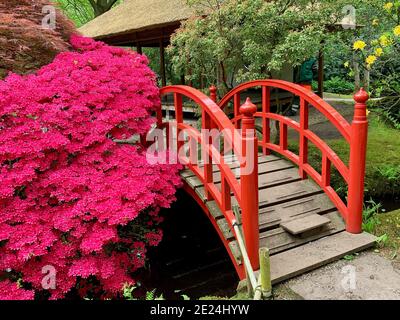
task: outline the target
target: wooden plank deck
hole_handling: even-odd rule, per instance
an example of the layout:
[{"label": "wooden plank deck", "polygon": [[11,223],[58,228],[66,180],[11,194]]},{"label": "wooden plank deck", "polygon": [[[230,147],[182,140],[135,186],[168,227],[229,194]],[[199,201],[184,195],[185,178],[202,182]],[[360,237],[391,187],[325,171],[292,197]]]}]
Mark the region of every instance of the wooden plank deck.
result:
[{"label": "wooden plank deck", "polygon": [[[352,252],[362,250],[374,244],[375,238],[369,235],[351,235],[345,232],[345,225],[340,215],[335,207],[319,186],[310,180],[301,180],[297,168],[291,162],[272,155],[268,156],[259,155],[259,208],[260,246],[268,247],[271,255],[271,267],[274,282],[279,282],[322,265]],[[196,193],[208,208],[210,213],[226,239],[237,263],[241,264],[241,254],[233,234],[215,201],[207,201],[203,184],[190,170],[183,170],[181,175],[184,180]],[[217,165],[213,165],[214,184],[220,189],[221,176]],[[240,180],[240,172],[238,163],[233,161],[229,166],[233,169],[236,178]],[[238,204],[232,194],[232,205]],[[320,252],[321,248],[326,248],[326,252]]]}]

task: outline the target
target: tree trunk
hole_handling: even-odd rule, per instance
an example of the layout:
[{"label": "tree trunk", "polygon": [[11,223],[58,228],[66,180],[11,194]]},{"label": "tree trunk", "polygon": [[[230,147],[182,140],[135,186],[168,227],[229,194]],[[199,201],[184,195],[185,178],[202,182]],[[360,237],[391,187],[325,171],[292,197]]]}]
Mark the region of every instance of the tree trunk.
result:
[{"label": "tree trunk", "polygon": [[364,74],[363,85],[365,90],[368,91],[369,91],[370,81],[370,71],[371,70],[365,69]]},{"label": "tree trunk", "polygon": [[95,18],[103,14],[111,9],[113,5],[118,1],[116,0],[89,0],[90,3],[94,11]]},{"label": "tree trunk", "polygon": [[359,63],[355,61],[353,61],[354,76],[355,82],[355,91],[357,92],[359,91],[361,87],[361,83],[360,70]]},{"label": "tree trunk", "polygon": [[229,87],[227,83],[225,68],[223,62],[220,62],[217,67],[217,74],[218,78],[217,79],[219,91],[222,97],[223,96],[227,93],[228,93],[230,88]]}]

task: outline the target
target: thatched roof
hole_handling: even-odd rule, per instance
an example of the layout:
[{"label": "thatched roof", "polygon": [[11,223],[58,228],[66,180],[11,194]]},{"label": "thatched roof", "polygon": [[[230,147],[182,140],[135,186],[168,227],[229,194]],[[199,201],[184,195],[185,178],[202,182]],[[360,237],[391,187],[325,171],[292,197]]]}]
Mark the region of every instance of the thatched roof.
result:
[{"label": "thatched roof", "polygon": [[84,36],[101,39],[117,35],[146,30],[168,25],[187,19],[193,14],[194,10],[187,5],[185,0],[124,0],[124,2],[102,15],[82,26],[79,30]]}]

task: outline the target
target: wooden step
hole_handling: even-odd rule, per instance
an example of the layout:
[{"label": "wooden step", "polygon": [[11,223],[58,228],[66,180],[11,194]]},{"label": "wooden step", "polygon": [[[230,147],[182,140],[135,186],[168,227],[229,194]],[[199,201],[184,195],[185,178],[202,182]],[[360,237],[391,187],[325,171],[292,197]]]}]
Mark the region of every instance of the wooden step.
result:
[{"label": "wooden step", "polygon": [[[288,168],[283,170],[263,173],[259,175],[259,189],[276,186],[293,182],[301,180],[299,176],[299,172],[297,168]],[[221,187],[221,182],[214,183],[219,190]],[[240,179],[240,177],[237,177],[238,182]]]},{"label": "wooden step", "polygon": [[[262,173],[259,176],[259,189],[262,189],[277,186],[294,182],[301,180],[299,176],[298,168],[288,167],[285,166],[282,170]],[[195,176],[191,177],[187,177],[183,179],[188,183],[188,185],[194,189],[203,188],[199,190],[200,194],[204,194],[203,183]],[[217,188],[220,189],[221,187],[220,177],[218,177],[217,181],[214,182]],[[236,180],[240,181],[240,176],[236,176]]]},{"label": "wooden step", "polygon": [[[310,180],[296,180],[291,182],[283,184],[276,185],[265,189],[259,189],[259,208],[270,206],[295,200],[322,193],[323,192],[315,183]],[[204,186],[194,188],[195,191],[204,202],[207,202]],[[232,196],[232,205],[237,205],[236,197]],[[193,186],[189,184],[191,187]]]},{"label": "wooden step", "polygon": [[259,190],[259,206],[262,207],[270,206],[281,203],[285,203],[292,200],[304,198],[309,196],[317,194],[322,192],[320,188],[313,181],[309,180],[301,180],[277,186]]},{"label": "wooden step", "polygon": [[309,231],[315,229],[319,228],[329,223],[330,223],[330,219],[320,215],[316,214],[312,214],[297,218],[283,222],[279,225],[284,229],[293,235],[298,235]]},{"label": "wooden step", "polygon": [[[330,235],[344,231],[345,227],[343,220],[328,197],[324,194],[319,194],[261,209],[259,218],[260,224],[260,246],[265,246],[269,248],[272,255],[318,239]],[[294,218],[300,218],[310,214],[320,214],[329,221],[311,234],[306,233],[298,235],[291,234],[281,227],[280,224]],[[237,263],[241,265],[241,255],[233,234],[215,201],[208,201],[206,204],[212,216],[216,221],[219,228],[224,236],[228,241],[233,255]]]},{"label": "wooden step", "polygon": [[260,247],[269,247],[271,255],[276,254],[307,243],[321,238],[341,232],[345,230],[345,225],[343,221],[338,212],[330,212],[325,215],[330,221],[327,225],[323,225],[317,233],[306,234],[303,236],[293,235],[287,232],[281,227],[273,229],[260,233]]},{"label": "wooden step", "polygon": [[[266,231],[260,231],[260,246],[269,247],[271,255],[276,254],[321,238],[341,232],[345,230],[345,225],[340,215],[337,211],[325,213],[324,218],[328,219],[328,223],[321,226],[317,231],[310,234],[306,232],[306,233],[299,235],[294,235],[289,233],[281,227],[277,227]],[[235,259],[238,264],[242,264],[240,251],[238,245],[230,228],[227,222],[224,218],[221,218],[216,221],[218,226],[224,236],[224,238],[228,240],[231,251]],[[214,201],[207,204],[211,212],[220,212]]]},{"label": "wooden step", "polygon": [[272,206],[262,208],[259,210],[260,216],[259,220],[260,226],[260,230],[266,229],[270,229],[280,224],[281,222],[312,213],[317,214],[323,214],[332,211],[336,210],[335,206],[332,203],[328,197],[324,194],[316,194],[308,197],[287,202],[279,204]]},{"label": "wooden step", "polygon": [[[268,162],[259,164],[259,174],[262,178],[262,174],[271,173],[287,169],[294,168],[294,165],[285,160],[279,160],[279,159],[272,162]],[[181,175],[191,188],[202,189],[198,191],[204,194],[204,190],[203,183],[196,177],[198,176],[193,175],[189,177],[185,176],[181,174]],[[213,172],[213,183],[217,184],[221,183],[221,176],[219,171]],[[233,168],[231,172],[235,175],[236,179],[240,179],[240,168]],[[291,177],[280,177],[283,178],[288,179]],[[263,179],[260,183],[264,183]],[[298,174],[297,179],[298,181]]]},{"label": "wooden step", "polygon": [[[240,166],[239,162],[237,161],[236,157],[235,157],[231,155],[226,155],[224,158],[226,164],[232,169],[239,168]],[[276,156],[272,155],[264,156],[266,155],[259,154],[258,161],[259,164],[261,164],[269,162],[273,162],[278,160],[282,160],[282,159]],[[187,169],[180,172],[181,176],[185,178],[192,177],[196,175],[189,169]],[[213,167],[213,172],[218,172],[220,171],[218,165],[214,164]],[[199,161],[198,166],[202,169],[203,165],[201,161]]]},{"label": "wooden step", "polygon": [[272,283],[275,284],[317,268],[321,266],[340,259],[346,255],[361,251],[373,246],[376,240],[376,237],[367,233],[357,234],[352,234],[345,231],[320,239],[302,246],[271,256],[271,275]]},{"label": "wooden step", "polygon": [[[274,206],[261,208],[259,211],[259,218],[260,230],[271,229],[275,227],[278,227],[281,222],[312,213],[317,214],[322,214],[337,210],[328,197],[324,194],[317,194],[304,198],[280,204]],[[212,216],[216,219],[221,219],[223,216],[215,201],[208,201],[206,204]]]}]

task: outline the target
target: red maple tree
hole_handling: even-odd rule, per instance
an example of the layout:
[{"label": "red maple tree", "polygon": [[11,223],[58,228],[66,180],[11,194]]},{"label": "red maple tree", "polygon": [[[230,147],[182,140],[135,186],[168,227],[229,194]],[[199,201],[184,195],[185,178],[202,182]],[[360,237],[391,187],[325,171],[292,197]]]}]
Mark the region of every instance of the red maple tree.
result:
[{"label": "red maple tree", "polygon": [[71,35],[75,30],[73,23],[66,18],[57,8],[56,11],[55,30],[43,28],[42,21],[46,15],[43,11],[43,7],[47,5],[52,5],[52,1],[42,0],[10,0],[0,2],[0,10],[1,14],[0,25],[0,78],[4,78],[10,71],[21,74],[30,73],[51,62],[57,54],[63,51],[68,51],[70,48],[68,41]]}]

